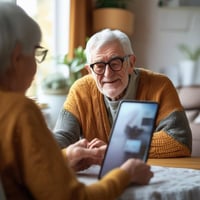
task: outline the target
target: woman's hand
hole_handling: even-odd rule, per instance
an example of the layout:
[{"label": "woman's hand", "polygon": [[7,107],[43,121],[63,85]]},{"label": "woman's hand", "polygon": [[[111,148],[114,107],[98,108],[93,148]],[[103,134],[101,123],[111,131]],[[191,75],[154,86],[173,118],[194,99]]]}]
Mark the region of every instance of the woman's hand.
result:
[{"label": "woman's hand", "polygon": [[130,181],[131,183],[144,184],[148,184],[150,180],[153,176],[153,172],[151,170],[150,166],[143,162],[142,160],[138,159],[130,159],[126,161],[120,168],[124,170],[128,173],[130,177]]}]

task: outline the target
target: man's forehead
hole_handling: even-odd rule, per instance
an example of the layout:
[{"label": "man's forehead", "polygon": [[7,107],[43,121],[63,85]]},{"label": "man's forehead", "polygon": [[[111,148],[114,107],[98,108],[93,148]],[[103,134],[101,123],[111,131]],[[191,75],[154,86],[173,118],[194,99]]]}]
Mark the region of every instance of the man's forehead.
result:
[{"label": "man's forehead", "polygon": [[92,60],[95,59],[95,60],[99,58],[108,57],[110,58],[118,56],[123,56],[124,52],[124,51],[120,43],[114,42],[110,43],[107,43],[99,47],[96,47],[92,50],[91,55]]}]

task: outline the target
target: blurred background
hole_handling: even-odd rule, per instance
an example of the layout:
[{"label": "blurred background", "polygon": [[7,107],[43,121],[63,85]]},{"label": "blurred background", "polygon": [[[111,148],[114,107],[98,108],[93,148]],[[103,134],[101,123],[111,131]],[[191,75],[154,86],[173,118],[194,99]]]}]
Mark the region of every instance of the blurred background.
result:
[{"label": "blurred background", "polygon": [[[34,81],[31,87],[27,92],[28,96],[36,98],[45,103],[53,109],[52,126],[54,126],[58,111],[66,97],[72,80],[68,81],[75,73],[79,73],[76,77],[78,78],[85,74],[83,71],[84,59],[84,50],[87,39],[95,32],[103,28],[115,28],[120,29],[127,33],[131,41],[137,59],[136,63],[137,67],[143,67],[157,72],[166,74],[172,81],[175,87],[194,85],[200,85],[200,0],[93,0],[9,0],[16,3],[26,10],[26,12],[38,22],[41,26],[43,34],[42,46],[49,50],[47,58],[43,63],[38,66],[38,71]],[[119,18],[112,14],[113,10]],[[118,19],[115,25],[114,19]],[[108,24],[100,24],[105,21]],[[107,13],[102,14],[103,10]],[[117,12],[121,11],[122,15]],[[55,97],[53,101],[51,97]],[[111,21],[111,26],[108,22]]]}]

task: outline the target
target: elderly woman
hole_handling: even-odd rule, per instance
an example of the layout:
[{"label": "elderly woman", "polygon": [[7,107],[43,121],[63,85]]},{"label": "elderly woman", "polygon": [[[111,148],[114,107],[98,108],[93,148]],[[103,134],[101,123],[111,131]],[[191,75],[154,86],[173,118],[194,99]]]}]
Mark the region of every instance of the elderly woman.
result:
[{"label": "elderly woman", "polygon": [[[147,184],[153,175],[149,166],[137,159],[131,159],[127,161],[120,167],[107,174],[102,180],[92,185],[87,186],[77,181],[74,172],[71,167],[76,168],[80,161],[89,159],[91,164],[102,158],[101,141],[95,140],[91,143],[84,139],[68,147],[68,163],[62,154],[46,124],[41,112],[35,103],[25,96],[25,92],[30,85],[36,71],[36,61],[41,62],[45,59],[47,50],[40,46],[41,34],[39,26],[19,7],[10,3],[0,3],[0,102],[1,109],[0,116],[0,177],[7,199],[42,199],[60,199],[114,199],[132,182],[143,184]],[[86,148],[89,146],[96,146],[96,148]]]}]

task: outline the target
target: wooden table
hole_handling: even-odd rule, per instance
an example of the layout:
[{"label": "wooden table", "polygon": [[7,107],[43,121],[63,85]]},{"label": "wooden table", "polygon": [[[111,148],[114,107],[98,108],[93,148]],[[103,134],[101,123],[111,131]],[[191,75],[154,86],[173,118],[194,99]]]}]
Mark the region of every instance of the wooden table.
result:
[{"label": "wooden table", "polygon": [[183,158],[173,158],[157,159],[148,159],[147,163],[151,165],[161,166],[168,167],[186,168],[195,169],[199,169],[200,171],[200,157],[185,157]]}]

